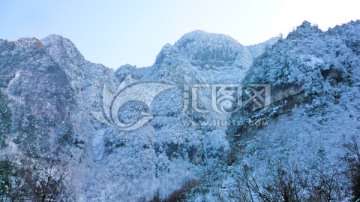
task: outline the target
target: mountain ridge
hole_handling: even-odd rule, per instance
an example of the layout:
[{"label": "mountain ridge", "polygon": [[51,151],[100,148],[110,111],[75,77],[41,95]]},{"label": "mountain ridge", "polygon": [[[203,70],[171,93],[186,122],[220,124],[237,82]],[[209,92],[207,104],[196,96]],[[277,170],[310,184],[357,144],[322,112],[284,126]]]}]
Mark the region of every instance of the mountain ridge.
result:
[{"label": "mountain ridge", "polygon": [[[338,195],[331,193],[331,198],[342,199],[349,196],[349,179],[332,170],[346,170],[345,164],[337,167],[337,160],[343,155],[342,144],[352,136],[358,138],[360,128],[359,89],[360,47],[359,20],[323,32],[306,21],[285,39],[273,38],[264,43],[251,46],[243,46],[228,36],[197,31],[186,34],[172,45],[168,44],[163,47],[152,66],[143,68],[125,65],[115,70],[86,60],[71,41],[58,35],[51,35],[40,40],[33,38],[20,39],[14,42],[0,40],[0,65],[1,85],[0,103],[5,103],[9,109],[0,108],[2,129],[0,153],[9,160],[0,162],[12,165],[16,174],[1,178],[4,182],[12,179],[18,182],[5,189],[9,192],[15,190],[27,195],[35,188],[20,182],[24,177],[21,169],[27,167],[39,167],[29,179],[40,182],[45,180],[42,166],[53,165],[57,169],[65,168],[69,177],[60,182],[64,192],[53,197],[65,196],[74,201],[145,201],[170,199],[175,194],[187,201],[236,201],[240,198],[249,199],[248,195],[241,196],[241,189],[246,186],[242,180],[245,172],[254,177],[258,185],[272,185],[271,176],[276,175],[276,166],[281,162],[285,171],[290,174],[295,166],[307,180],[306,170],[313,171],[309,168],[323,161],[323,166],[317,165],[323,174],[335,176],[342,187]],[[151,83],[169,84],[174,87],[156,96],[151,105],[146,107],[136,102],[131,102],[119,109],[119,120],[129,124],[145,112],[152,115],[152,119],[141,127],[132,131],[127,131],[99,122],[90,111],[103,111],[107,101],[103,92],[105,85],[112,94],[130,75],[136,84]],[[192,105],[184,111],[185,87],[221,85],[271,84],[273,104],[266,110],[250,111],[252,102],[237,114],[218,114],[229,102],[213,104],[210,90],[198,91],[198,110]],[[267,121],[265,125],[250,125],[248,121]],[[261,200],[254,190],[254,200]],[[207,109],[209,113],[202,113],[200,109]],[[51,176],[56,180],[63,176]],[[223,89],[219,88],[221,93],[228,93]],[[296,96],[290,95],[294,92],[299,92]],[[219,111],[211,110],[217,106]]]}]

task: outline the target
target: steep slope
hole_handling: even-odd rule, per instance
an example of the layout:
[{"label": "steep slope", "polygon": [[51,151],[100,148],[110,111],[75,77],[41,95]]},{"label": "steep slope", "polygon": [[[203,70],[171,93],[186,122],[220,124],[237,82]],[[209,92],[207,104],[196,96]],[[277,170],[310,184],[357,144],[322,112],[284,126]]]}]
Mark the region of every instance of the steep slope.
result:
[{"label": "steep slope", "polygon": [[[264,43],[248,47],[243,46],[228,36],[197,31],[186,34],[173,45],[165,45],[150,68],[141,68],[125,65],[114,71],[104,66],[86,61],[71,41],[60,36],[52,35],[41,40],[26,38],[11,42],[0,39],[0,117],[1,175],[0,194],[16,199],[36,193],[48,184],[53,198],[74,201],[144,201],[180,198],[190,201],[282,200],[280,187],[291,188],[300,201],[309,200],[321,200],[325,197],[335,200],[343,200],[351,196],[349,177],[343,174],[348,171],[348,165],[340,159],[347,153],[343,146],[353,138],[355,142],[359,140],[360,120],[360,60],[360,22],[356,21],[323,32],[306,21],[284,39],[273,38]],[[269,104],[263,111],[255,106],[262,99],[246,101],[238,113],[225,113],[234,109],[233,102],[253,94],[239,93],[236,88],[250,84],[270,85]],[[142,92],[133,97],[140,99],[157,91],[157,84],[167,85],[168,89],[157,94],[148,106],[136,100],[130,100],[119,107],[114,116],[107,117],[107,110],[111,111],[115,99],[121,99],[122,89],[142,84]],[[126,131],[114,124],[109,124],[109,119],[128,124],[150,115],[151,119],[135,130]],[[104,121],[93,115],[98,112],[106,117]],[[238,96],[234,101],[234,92]]]},{"label": "steep slope", "polygon": [[[62,141],[69,132],[69,114],[74,102],[73,92],[69,85],[69,81],[64,72],[57,63],[54,62],[46,53],[44,46],[37,39],[31,38],[11,42],[3,41],[1,45],[1,66],[2,84],[5,88],[5,92],[9,100],[9,106],[12,112],[11,141],[18,143],[18,146],[21,151],[32,156],[39,156],[44,153],[57,148],[61,148],[63,146],[55,147],[51,145],[62,144],[58,141]],[[36,144],[27,144],[31,142]],[[68,144],[65,140],[64,144]]]},{"label": "steep slope", "polygon": [[[186,34],[173,45],[165,45],[150,68],[141,68],[125,65],[114,71],[102,65],[87,62],[71,41],[60,36],[52,35],[41,40],[26,38],[12,42],[0,40],[0,105],[1,187],[0,194],[17,199],[22,195],[30,195],[43,188],[43,183],[49,184],[54,198],[64,198],[71,201],[144,201],[180,198],[190,201],[280,200],[282,196],[277,188],[290,181],[290,189],[302,200],[321,200],[325,197],[341,201],[351,196],[349,178],[345,174],[349,166],[340,159],[347,153],[343,145],[353,138],[356,143],[360,137],[360,74],[360,22],[356,21],[323,32],[306,21],[284,39],[273,38],[264,43],[248,47],[243,46],[228,36],[197,31]],[[120,95],[110,96],[136,84],[143,84],[141,93],[149,95],[158,90],[155,85],[164,84],[172,87],[158,94],[148,106],[133,100],[125,103],[115,112],[116,116],[100,121],[93,112],[103,114]],[[233,100],[233,94],[241,84],[243,88],[249,84],[267,84],[271,86],[270,101],[264,110],[256,108],[256,102],[249,100],[238,113],[224,113],[235,108],[232,104],[248,95],[237,92],[237,99]],[[132,123],[150,114],[152,118],[138,129],[127,131],[106,122],[110,119],[125,123]],[[224,98],[225,102],[217,102],[219,98]]]},{"label": "steep slope", "polygon": [[[226,126],[210,126],[204,127],[188,124],[188,119],[205,119],[209,117],[217,117],[217,113],[204,114],[189,110],[183,111],[183,103],[184,85],[190,85],[220,83],[239,83],[252,63],[254,56],[262,52],[251,53],[248,49],[227,36],[197,31],[185,35],[173,45],[166,45],[159,54],[154,65],[148,68],[137,68],[127,65],[120,68],[115,72],[103,66],[86,61],[70,40],[53,34],[41,40],[26,38],[13,42],[0,40],[1,103],[1,148],[2,157],[0,165],[11,171],[5,173],[3,182],[13,181],[2,193],[13,193],[7,196],[16,199],[23,197],[30,197],[34,200],[41,196],[35,194],[44,189],[43,183],[51,184],[44,193],[52,194],[52,198],[60,199],[60,197],[75,201],[148,201],[155,197],[163,199],[190,182],[199,180],[222,158],[227,154],[229,147],[225,132]],[[140,83],[166,83],[173,88],[158,95],[147,109],[139,103],[129,102],[118,113],[120,119],[126,122],[136,121],[144,110],[152,114],[152,119],[142,127],[132,131],[126,131],[102,123],[94,117],[92,111],[102,111],[106,97],[102,90],[106,87],[111,92],[115,92],[119,84],[126,82],[130,75]],[[210,107],[209,101],[210,95],[205,93],[199,103],[206,107]],[[221,119],[226,120],[230,116],[222,114]],[[271,41],[262,46],[271,46],[275,41]]]},{"label": "steep slope", "polygon": [[[107,188],[106,194],[110,196],[112,200],[149,200],[157,193],[159,197],[163,199],[189,182],[200,179],[221,157],[227,154],[228,148],[225,132],[226,127],[209,126],[203,127],[183,124],[189,120],[202,119],[218,116],[218,118],[227,119],[228,116],[223,116],[210,112],[206,114],[197,113],[191,110],[183,112],[184,98],[184,85],[220,83],[239,83],[252,63],[251,56],[246,47],[242,46],[227,36],[211,34],[200,31],[196,31],[185,35],[173,45],[166,45],[159,54],[154,65],[148,68],[137,69],[128,65],[120,68],[115,73],[119,81],[123,81],[130,75],[141,82],[154,82],[171,84],[175,87],[165,92],[154,99],[150,108],[153,118],[144,126],[133,132],[126,132],[109,129],[103,134],[103,139],[99,138],[100,142],[105,142],[101,158],[97,164],[102,170],[105,165],[111,165],[115,171],[98,173],[90,189],[97,190],[106,190],[107,185],[97,185],[98,179],[109,179],[116,175],[119,183],[127,185],[121,187],[122,191],[114,193],[114,189],[119,189],[116,183],[112,189]],[[211,103],[207,102],[210,95],[205,95],[200,102],[206,107],[210,107]],[[124,121],[128,121],[133,117],[123,117]],[[129,157],[129,153],[137,154]],[[133,165],[138,165],[135,171]],[[124,192],[130,193],[124,196]]]},{"label": "steep slope", "polygon": [[[272,92],[271,96],[272,104],[266,111],[259,110],[250,114],[246,113],[233,115],[232,120],[267,120],[267,125],[244,124],[239,127],[229,127],[227,132],[230,142],[232,152],[224,163],[197,187],[192,190],[187,196],[189,201],[236,201],[240,199],[244,201],[280,201],[287,200],[304,201],[343,200],[348,200],[351,195],[348,171],[348,165],[344,158],[349,151],[344,145],[348,145],[352,141],[358,144],[360,139],[360,111],[359,80],[360,76],[359,49],[359,37],[360,21],[356,21],[323,32],[306,21],[283,40],[281,40],[257,58],[244,79],[244,83],[264,83],[271,84]],[[284,97],[284,92],[289,89],[298,89]]]}]

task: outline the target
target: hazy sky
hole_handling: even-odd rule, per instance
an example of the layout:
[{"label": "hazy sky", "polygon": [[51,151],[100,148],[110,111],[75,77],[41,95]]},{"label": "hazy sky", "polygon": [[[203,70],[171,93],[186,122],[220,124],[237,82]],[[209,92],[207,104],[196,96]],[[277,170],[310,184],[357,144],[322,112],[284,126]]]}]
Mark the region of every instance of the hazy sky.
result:
[{"label": "hazy sky", "polygon": [[360,19],[360,0],[329,1],[321,0],[303,0],[299,1],[283,0],[224,0],[220,1],[210,0],[157,0],[139,1],[123,0],[113,1],[47,0],[33,0],[29,1],[11,0],[5,0],[0,3],[0,39],[16,40],[21,37],[36,37],[40,39],[50,34],[59,34],[73,41],[81,53],[92,62],[101,63],[109,67],[116,68],[127,63],[141,67],[152,65],[157,54],[166,43],[172,44],[184,34],[198,29],[216,33],[221,33],[229,35],[244,45],[257,44],[281,33],[285,35],[304,20],[317,24],[324,30],[337,24],[341,24],[353,20]]}]

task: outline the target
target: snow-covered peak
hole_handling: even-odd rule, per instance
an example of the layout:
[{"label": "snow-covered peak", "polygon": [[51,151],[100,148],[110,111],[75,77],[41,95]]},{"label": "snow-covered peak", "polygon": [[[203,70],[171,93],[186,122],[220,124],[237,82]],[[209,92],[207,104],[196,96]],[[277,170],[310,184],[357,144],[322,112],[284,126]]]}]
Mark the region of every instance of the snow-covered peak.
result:
[{"label": "snow-covered peak", "polygon": [[229,36],[223,34],[209,33],[205,31],[200,30],[196,30],[183,35],[175,44],[176,46],[180,48],[192,43],[199,43],[208,44],[215,45],[213,44],[224,45],[233,45],[237,46],[241,45],[234,39]]},{"label": "snow-covered peak", "polygon": [[289,33],[288,38],[296,38],[300,39],[304,37],[307,37],[313,34],[318,34],[323,32],[318,28],[319,27],[315,24],[311,24],[310,22],[306,21],[304,21],[301,25],[296,28],[294,32]]},{"label": "snow-covered peak", "polygon": [[206,60],[210,59],[217,60],[225,60],[234,59],[236,56],[236,54],[243,46],[237,42],[237,41],[226,35],[209,33],[202,31],[194,31],[184,35],[174,44],[183,54],[193,58],[193,59]]},{"label": "snow-covered peak", "polygon": [[53,34],[48,36],[41,40],[42,44],[48,49],[49,53],[55,60],[60,61],[61,57],[63,59],[66,59],[64,58],[80,61],[84,60],[84,58],[81,53],[77,50],[76,46],[68,39],[63,37],[62,36]]},{"label": "snow-covered peak", "polygon": [[230,67],[241,67],[245,68],[249,67],[252,61],[251,56],[247,48],[232,38],[226,35],[210,33],[197,30],[186,34],[182,37],[173,45],[166,44],[158,56],[155,64],[160,64],[169,61],[174,61],[174,58],[185,60],[190,62],[191,65],[200,69],[222,69]]}]

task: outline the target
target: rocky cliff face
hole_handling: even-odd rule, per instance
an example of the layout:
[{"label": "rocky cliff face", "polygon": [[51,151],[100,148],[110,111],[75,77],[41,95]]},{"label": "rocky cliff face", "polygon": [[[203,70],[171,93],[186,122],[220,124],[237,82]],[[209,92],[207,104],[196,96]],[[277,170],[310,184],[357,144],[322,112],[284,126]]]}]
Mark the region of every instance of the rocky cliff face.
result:
[{"label": "rocky cliff face", "polygon": [[[360,126],[359,89],[359,58],[358,49],[359,37],[358,33],[360,25],[358,20],[323,32],[306,21],[285,39],[281,40],[256,59],[244,78],[243,83],[271,83],[271,104],[268,110],[257,110],[250,113],[234,114],[230,120],[243,120],[244,124],[239,127],[228,127],[227,134],[231,141],[231,151],[228,156],[227,165],[219,168],[218,173],[213,174],[207,179],[203,181],[203,185],[193,189],[187,196],[193,201],[210,200],[236,201],[240,199],[246,201],[281,201],[285,199],[299,201],[321,201],[325,198],[335,200],[351,200],[351,185],[354,194],[359,188],[354,185],[354,178],[349,177],[349,163],[346,156],[357,156],[359,152],[349,152],[349,142],[354,145],[358,144]],[[257,120],[267,120],[265,125],[253,123]],[[360,172],[356,169],[350,172]],[[359,147],[353,145],[352,149]],[[249,120],[254,122],[249,125]]]},{"label": "rocky cliff face", "polygon": [[[147,201],[172,197],[177,194],[190,201],[199,200],[238,200],[232,195],[233,186],[238,187],[237,177],[244,166],[263,183],[268,182],[272,169],[279,161],[284,162],[284,169],[289,169],[294,165],[304,169],[316,157],[315,153],[322,149],[326,151],[329,165],[336,162],[337,154],[341,154],[342,135],[349,137],[359,134],[359,110],[358,106],[359,76],[359,23],[355,22],[323,32],[305,22],[285,39],[272,39],[262,44],[246,47],[227,36],[197,31],[186,34],[173,45],[165,45],[158,55],[155,64],[146,68],[137,68],[130,65],[125,65],[115,70],[87,61],[69,40],[57,35],[51,35],[42,40],[27,38],[12,42],[0,39],[0,73],[1,77],[0,112],[0,121],[2,164],[9,161],[15,174],[4,174],[3,181],[8,182],[10,178],[17,181],[0,193],[14,198],[19,197],[8,193],[30,194],[19,188],[29,179],[23,176],[30,171],[18,168],[34,166],[31,179],[36,182],[28,185],[34,189],[44,181],[45,174],[39,170],[61,170],[53,179],[61,179],[61,191],[56,188],[52,195],[74,201]],[[255,110],[253,99],[237,113],[224,113],[234,110],[233,104],[246,95],[236,89],[247,84],[268,84],[273,90],[266,110]],[[139,88],[143,94],[150,95],[156,90],[156,84],[167,84],[169,88],[157,94],[148,106],[134,100],[126,103],[115,110],[114,100],[123,98],[127,88],[139,84],[147,84]],[[119,123],[130,125],[146,115],[152,118],[134,130],[124,130],[118,127]],[[247,120],[265,120],[267,124],[251,125]],[[94,112],[98,112],[104,119],[95,118]],[[116,114],[111,116],[106,112],[114,109]],[[139,94],[136,99],[148,98]],[[66,173],[67,177],[61,178],[61,173]],[[233,101],[233,93],[239,96]],[[145,90],[150,84],[155,87]]]}]

